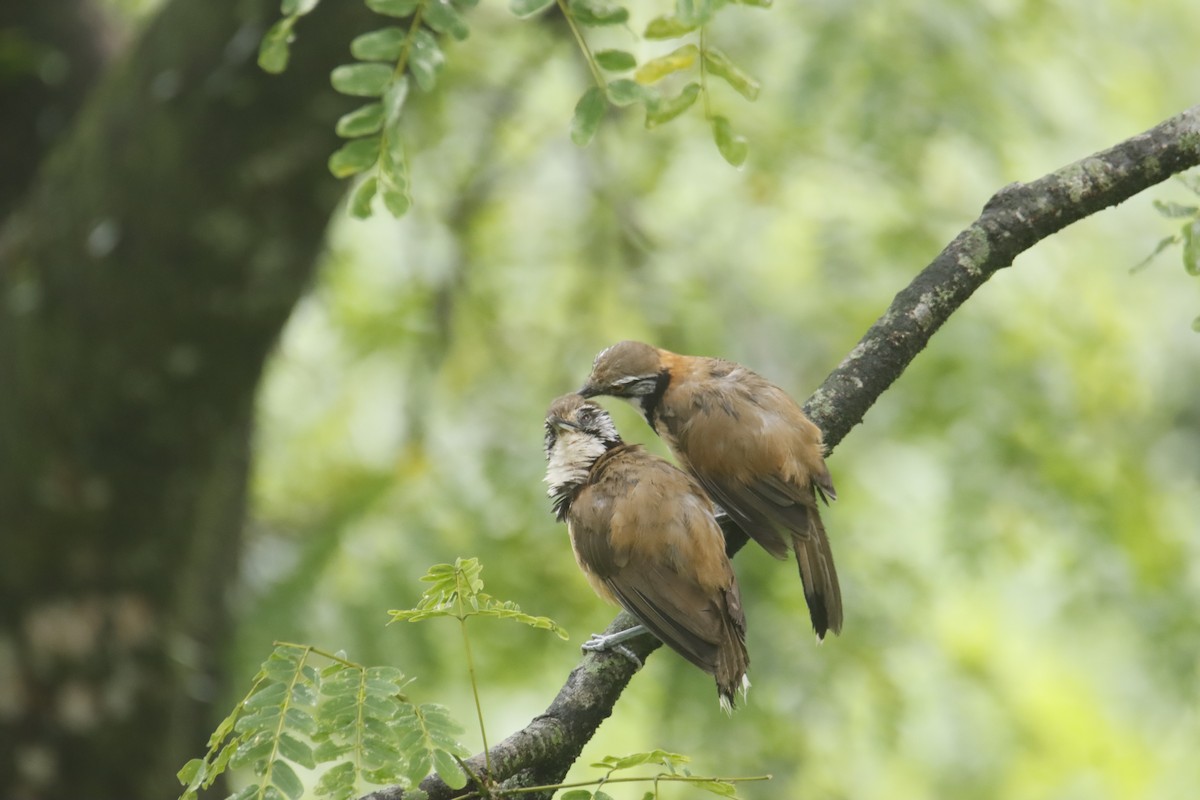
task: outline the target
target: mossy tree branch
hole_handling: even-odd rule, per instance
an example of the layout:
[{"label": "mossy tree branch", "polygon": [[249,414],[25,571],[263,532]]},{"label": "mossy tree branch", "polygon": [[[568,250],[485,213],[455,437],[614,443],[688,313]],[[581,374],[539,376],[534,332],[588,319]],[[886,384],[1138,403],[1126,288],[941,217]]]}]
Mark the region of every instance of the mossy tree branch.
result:
[{"label": "mossy tree branch", "polygon": [[[1028,183],[1016,183],[999,190],[986,204],[982,213],[906,286],[850,353],[806,403],[806,412],[823,430],[829,447],[837,445],[924,347],[945,321],[998,270],[1011,266],[1016,256],[1071,224],[1124,201],[1182,171],[1200,165],[1200,106],[1196,106],[1145,132]],[[549,707],[526,726],[491,749],[492,779],[501,787],[531,786],[559,782],[603,720],[611,714],[615,703],[636,670],[633,664],[618,654],[585,654]],[[462,797],[472,789],[453,791],[434,775],[421,784],[432,800]],[[643,660],[660,645],[644,636],[631,642],[632,649]],[[403,791],[394,787],[367,795],[361,800],[402,800]],[[634,622],[622,612],[605,632],[620,631]],[[483,770],[484,757],[478,754],[467,762],[472,770]]]}]

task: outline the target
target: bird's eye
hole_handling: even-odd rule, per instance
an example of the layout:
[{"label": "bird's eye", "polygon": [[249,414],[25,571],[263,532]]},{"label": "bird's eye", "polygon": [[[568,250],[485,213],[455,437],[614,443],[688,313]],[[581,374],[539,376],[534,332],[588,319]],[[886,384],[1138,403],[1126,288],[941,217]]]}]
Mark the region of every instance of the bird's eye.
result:
[{"label": "bird's eye", "polygon": [[579,417],[580,424],[589,424],[594,421],[594,413],[589,409],[580,410]]}]

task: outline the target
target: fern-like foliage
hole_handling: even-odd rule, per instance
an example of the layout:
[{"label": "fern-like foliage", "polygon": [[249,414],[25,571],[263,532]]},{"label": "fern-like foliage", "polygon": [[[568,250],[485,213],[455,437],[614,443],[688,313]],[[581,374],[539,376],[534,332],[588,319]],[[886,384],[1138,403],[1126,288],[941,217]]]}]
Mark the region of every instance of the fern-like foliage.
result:
[{"label": "fern-like foliage", "polygon": [[482,567],[477,558],[458,559],[452,564],[433,565],[420,580],[432,584],[423,593],[415,608],[389,611],[393,622],[402,621],[416,622],[432,618],[447,617],[456,619],[462,622],[471,617],[487,617],[513,620],[532,627],[552,631],[562,639],[568,639],[567,632],[550,618],[534,616],[522,612],[518,605],[510,601],[499,601],[483,591],[484,585],[481,577]]},{"label": "fern-like foliage", "polygon": [[[410,78],[422,92],[433,92],[446,58],[437,39],[445,34],[460,41],[470,34],[464,13],[477,4],[478,0],[365,0],[367,7],[383,17],[404,21],[402,25],[388,25],[361,34],[349,44],[355,62],[334,68],[330,81],[337,91],[348,96],[367,99],[367,103],[341,117],[334,128],[338,135],[349,140],[329,157],[328,166],[333,175],[342,178],[365,175],[349,202],[352,215],[362,218],[369,216],[373,199],[378,194],[387,209],[398,218],[411,206],[407,160],[398,122],[410,89]],[[269,29],[260,43],[259,64],[266,71],[277,73],[286,69],[297,21],[314,10],[320,0],[282,0],[282,18]]]},{"label": "fern-like foliage", "polygon": [[646,41],[686,40],[674,50],[639,64],[631,52],[613,48],[592,53],[582,29],[627,24],[628,10],[607,0],[511,0],[511,9],[519,16],[531,16],[557,4],[565,17],[591,69],[595,85],[586,90],[576,106],[571,128],[572,140],[582,147],[591,140],[608,108],[641,105],[645,111],[645,126],[649,130],[679,117],[702,99],[701,106],[721,156],[733,166],[742,166],[748,155],[747,140],[735,132],[729,118],[715,112],[710,93],[710,77],[719,78],[748,100],[757,100],[761,85],[723,51],[709,43],[709,27],[718,12],[727,5],[770,6],[770,0],[676,0],[674,14],[656,16],[647,25],[641,36]]},{"label": "fern-like foliage", "polygon": [[[305,785],[296,768],[322,771],[310,796],[342,800],[358,796],[366,787],[399,784],[415,787],[433,765],[448,783],[466,784],[455,759],[467,755],[468,750],[453,737],[462,731],[441,706],[412,704],[402,690],[408,679],[394,667],[366,667],[311,647],[280,643],[262,666],[249,693],[213,733],[206,757],[189,761],[177,775],[185,787],[180,800],[191,800],[227,769],[248,769],[255,778],[231,797],[235,800],[296,800],[305,795]],[[315,660],[331,662],[318,670]],[[418,738],[411,735],[413,729],[423,732]]]},{"label": "fern-like foliage", "polygon": [[[570,136],[579,147],[589,144],[609,108],[643,107],[647,129],[668,123],[700,102],[721,156],[732,165],[741,167],[748,155],[747,139],[735,132],[729,117],[715,112],[710,92],[710,77],[719,78],[748,100],[756,100],[760,84],[710,41],[708,31],[717,13],[728,5],[769,7],[771,0],[674,0],[674,13],[654,17],[641,35],[644,40],[685,40],[675,50],[640,64],[629,50],[607,49],[593,53],[584,30],[628,25],[630,15],[626,6],[614,0],[510,0],[510,9],[519,18],[532,18],[557,5],[589,66],[593,81],[576,105],[570,125]],[[395,22],[358,35],[349,45],[355,61],[333,69],[331,83],[339,93],[368,101],[339,118],[334,130],[347,141],[329,157],[328,167],[337,178],[363,177],[350,199],[350,212],[361,219],[370,215],[376,196],[395,217],[403,216],[411,206],[409,171],[399,122],[412,84],[425,93],[434,91],[445,60],[439,38],[467,39],[470,31],[466,15],[479,0],[363,0],[369,9]],[[321,0],[281,0],[281,18],[265,34],[260,45],[259,66],[276,74],[286,69],[298,22],[316,8]]]},{"label": "fern-like foliage", "polygon": [[[298,800],[316,780],[308,795],[331,800],[349,800],[375,787],[399,784],[407,787],[406,796],[418,800],[422,795],[417,785],[433,771],[451,788],[463,788],[469,781],[460,761],[470,753],[456,738],[463,730],[441,705],[412,703],[403,690],[409,681],[401,670],[390,666],[364,666],[311,646],[279,642],[259,670],[248,693],[211,736],[205,757],[190,760],[177,774],[184,787],[180,800],[194,800],[227,769],[243,769],[254,778],[231,798],[241,800]],[[393,621],[453,617],[463,628],[469,666],[470,652],[464,625],[471,616],[509,619],[565,637],[567,633],[551,619],[524,614],[515,603],[499,601],[483,592],[482,565],[472,558],[433,566],[422,579],[429,584],[415,609],[392,612]],[[486,752],[486,741],[473,666],[469,668]],[[311,771],[310,781],[303,781],[298,770]]]},{"label": "fern-like foliage", "polygon": [[[659,784],[664,783],[679,783],[723,797],[737,798],[736,783],[769,780],[771,776],[761,776],[742,778],[718,778],[693,776],[686,765],[691,761],[686,755],[657,749],[623,756],[609,756],[590,765],[594,768],[604,770],[604,776],[596,782],[596,789],[575,788],[558,795],[559,800],[612,800],[611,796],[602,789],[606,784],[615,783],[648,782],[653,787],[643,795],[643,800],[656,800],[659,796]],[[646,766],[657,766],[662,770],[653,775],[631,776],[616,776],[617,772]]]},{"label": "fern-like foliage", "polygon": [[[468,773],[463,760],[469,752],[456,738],[463,730],[442,705],[413,703],[404,691],[409,681],[401,670],[390,666],[367,667],[307,645],[279,643],[261,666],[248,693],[212,734],[205,757],[190,760],[177,774],[184,787],[180,800],[194,800],[228,769],[240,770],[251,779],[227,800],[297,800],[309,796],[325,800],[350,800],[378,787],[401,784],[408,799],[421,800],[420,782],[433,771],[451,788],[462,789],[471,781],[486,787],[488,777]],[[485,593],[479,560],[459,558],[454,564],[435,564],[421,580],[429,584],[414,609],[391,611],[392,620],[418,621],[435,618],[454,618],[461,626],[485,754],[489,750],[466,627],[468,619],[479,617],[513,620],[566,638],[566,632],[551,619],[524,614],[514,603],[499,601]],[[770,779],[766,776],[738,778],[696,777],[687,770],[688,757],[662,749],[622,756],[608,756],[591,766],[604,771],[601,778],[574,784],[512,790],[514,796],[536,790],[568,789],[562,800],[612,800],[602,787],[610,783],[649,782],[654,788],[643,797],[653,800],[663,782],[683,783],[720,796],[736,797],[735,783]],[[618,776],[617,772],[651,765],[660,767],[654,775]]]}]

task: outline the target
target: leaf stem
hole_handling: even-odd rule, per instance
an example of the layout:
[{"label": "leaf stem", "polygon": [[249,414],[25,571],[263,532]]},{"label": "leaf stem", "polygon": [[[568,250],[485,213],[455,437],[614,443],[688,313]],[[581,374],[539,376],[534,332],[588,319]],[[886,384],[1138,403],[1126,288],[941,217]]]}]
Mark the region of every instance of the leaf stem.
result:
[{"label": "leaf stem", "polygon": [[403,74],[405,70],[412,50],[414,35],[421,25],[423,7],[419,5],[413,16],[409,30],[406,36],[402,50],[393,73],[393,80]]},{"label": "leaf stem", "polygon": [[701,93],[703,97],[703,104],[705,119],[712,120],[712,113],[710,96],[707,84],[706,53],[706,26],[701,25],[699,32],[699,47],[700,51],[699,66]]},{"label": "leaf stem", "polygon": [[556,0],[558,5],[580,49],[584,55],[596,84],[603,92],[606,88],[607,83],[590,49],[569,9],[567,0]]},{"label": "leaf stem", "polygon": [[557,784],[505,789],[506,794],[517,794],[530,793],[612,783],[627,783],[652,781],[656,783],[661,782],[677,782],[692,783],[715,782],[734,784],[734,783],[768,781],[772,779],[773,775],[769,775],[741,777],[713,777],[676,775],[667,773],[661,773],[654,776],[631,776],[599,779]]},{"label": "leaf stem", "polygon": [[349,667],[361,670],[367,669],[362,665],[316,647],[289,642],[277,640],[273,642],[273,646],[278,647],[285,647],[304,651],[316,654]]},{"label": "leaf stem", "polygon": [[475,670],[470,642],[466,624],[466,618],[461,618],[460,623],[463,639],[468,672],[478,718],[485,760],[486,780],[490,780],[491,776],[490,751],[488,744]]}]

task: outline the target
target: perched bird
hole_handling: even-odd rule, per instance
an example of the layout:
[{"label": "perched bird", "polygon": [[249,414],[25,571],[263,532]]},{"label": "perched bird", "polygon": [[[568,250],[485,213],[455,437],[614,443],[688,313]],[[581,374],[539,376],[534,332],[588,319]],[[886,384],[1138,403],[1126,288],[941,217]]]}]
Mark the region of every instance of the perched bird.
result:
[{"label": "perched bird", "polygon": [[599,353],[580,395],[587,397],[603,395],[624,398],[637,407],[657,434],[664,439],[675,456],[741,530],[777,558],[786,558],[789,547],[795,552],[812,624],[820,639],[829,631],[840,632],[843,618],[841,594],[830,545],[815,501],[837,497],[824,458],[823,434],[786,392],[746,367],[721,359],[680,355],[637,341],[622,341]]},{"label": "perched bird", "polygon": [[[749,661],[745,643],[746,624],[738,588],[710,499],[690,476],[636,444],[624,444],[606,410],[574,393],[553,401],[545,421],[546,482],[556,518],[566,522],[577,563],[598,595],[624,608],[654,635],[693,664],[714,676],[722,707],[732,709],[736,690],[748,687],[746,676]],[[608,637],[594,636],[585,649],[606,649],[644,630],[639,626]]]}]

